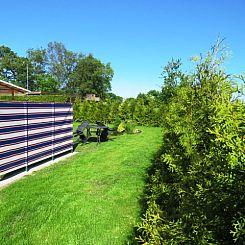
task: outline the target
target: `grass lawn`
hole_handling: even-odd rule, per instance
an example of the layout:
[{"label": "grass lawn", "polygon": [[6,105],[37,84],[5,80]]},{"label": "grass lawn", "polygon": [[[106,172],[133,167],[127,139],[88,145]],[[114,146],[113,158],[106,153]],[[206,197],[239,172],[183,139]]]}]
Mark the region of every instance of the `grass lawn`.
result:
[{"label": "grass lawn", "polygon": [[25,177],[19,181],[0,191],[0,245],[31,244],[35,245],[44,244],[97,244],[105,245],[126,244],[130,239],[135,223],[139,221],[140,211],[140,201],[144,188],[144,181],[146,174],[146,169],[150,166],[153,155],[161,145],[161,130],[157,128],[150,128],[142,127],[142,133],[133,135],[125,135],[114,137],[110,140],[99,145],[92,143],[77,146],[78,154],[33,174]]}]

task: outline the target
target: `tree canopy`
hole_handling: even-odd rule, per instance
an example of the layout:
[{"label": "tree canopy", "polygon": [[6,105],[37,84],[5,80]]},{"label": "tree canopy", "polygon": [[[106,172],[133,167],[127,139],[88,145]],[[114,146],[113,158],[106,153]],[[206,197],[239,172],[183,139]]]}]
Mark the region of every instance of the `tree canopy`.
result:
[{"label": "tree canopy", "polygon": [[88,93],[92,93],[96,94],[102,98],[109,98],[108,94],[111,89],[111,82],[114,73],[110,63],[105,64],[91,54],[85,55],[81,53],[68,50],[62,42],[49,42],[46,48],[28,48],[26,57],[19,56],[7,46],[0,46],[0,77],[7,81],[26,88],[28,79],[29,89],[45,92],[55,93],[60,92],[82,97]]},{"label": "tree canopy", "polygon": [[[13,51],[8,47],[4,46],[0,46],[0,74],[3,79],[9,82],[11,82],[22,87],[27,88],[27,71],[28,59],[24,57],[20,57]],[[34,88],[33,83],[32,68],[31,64],[29,67],[29,71],[30,71],[28,79],[30,84],[29,88],[33,89]]]},{"label": "tree canopy", "polygon": [[70,93],[77,95],[83,96],[88,93],[92,93],[96,94],[101,98],[105,98],[107,93],[111,90],[111,85],[110,81],[112,80],[113,75],[113,71],[110,65],[110,63],[104,64],[98,59],[94,58],[90,53],[89,55],[80,59],[72,75],[70,80],[67,85],[66,90]]}]

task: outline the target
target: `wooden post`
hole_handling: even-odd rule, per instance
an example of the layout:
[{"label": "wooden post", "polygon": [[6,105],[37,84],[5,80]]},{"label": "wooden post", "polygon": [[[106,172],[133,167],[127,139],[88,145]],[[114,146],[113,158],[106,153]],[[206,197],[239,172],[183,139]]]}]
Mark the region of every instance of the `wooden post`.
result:
[{"label": "wooden post", "polygon": [[12,88],[11,90],[12,96],[12,100],[14,100],[15,96],[14,90]]}]

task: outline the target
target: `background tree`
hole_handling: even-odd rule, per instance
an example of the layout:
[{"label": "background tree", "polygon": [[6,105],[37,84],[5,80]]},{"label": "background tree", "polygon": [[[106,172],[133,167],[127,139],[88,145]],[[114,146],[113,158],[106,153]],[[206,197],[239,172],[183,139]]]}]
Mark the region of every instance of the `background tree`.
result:
[{"label": "background tree", "polygon": [[4,46],[0,46],[0,73],[2,78],[7,81],[15,84],[24,88],[27,88],[27,64],[28,66],[28,85],[29,83],[28,89],[32,89],[31,90],[35,88],[32,64],[29,62],[28,58],[22,57],[19,56],[8,47]]},{"label": "background tree", "polygon": [[111,100],[107,100],[110,105],[110,110],[108,116],[108,122],[110,122],[111,123],[116,121],[116,119],[120,118],[118,117],[119,111],[119,107],[122,102],[116,100],[116,101]]},{"label": "background tree", "polygon": [[164,68],[164,69],[161,75],[162,75],[163,81],[163,85],[161,93],[161,100],[165,103],[167,103],[170,98],[174,96],[175,96],[176,92],[177,85],[179,84],[184,75],[181,71],[180,69],[181,65],[181,61],[179,59],[177,60],[172,59]]},{"label": "background tree", "polygon": [[71,51],[67,50],[63,43],[59,42],[49,42],[46,51],[47,69],[49,74],[50,74],[55,78],[56,78],[60,86],[60,88],[64,88],[67,84],[69,81],[70,77],[77,65],[80,59],[80,58],[84,56],[80,53],[75,53]]},{"label": "background tree", "polygon": [[35,90],[43,92],[54,93],[60,92],[59,91],[60,85],[57,79],[53,76],[49,74],[39,74],[35,76]]},{"label": "background tree", "polygon": [[[140,125],[144,125],[144,124],[146,120],[145,116],[146,108],[144,101],[144,97],[142,96],[138,96],[138,99],[137,97],[134,109],[133,118],[136,123]],[[141,93],[140,95],[142,95]]]},{"label": "background tree", "polygon": [[147,96],[156,102],[159,103],[161,102],[161,91],[154,90],[150,90],[147,94]]},{"label": "background tree", "polygon": [[87,56],[80,59],[73,73],[71,78],[66,87],[66,89],[69,93],[74,94],[78,96],[83,96],[89,93],[93,93],[98,95],[102,99],[106,98],[106,94],[111,90],[111,85],[110,81],[112,80],[113,75],[113,71],[109,63],[103,64],[100,60],[95,58],[91,54]]},{"label": "background tree", "polygon": [[0,49],[0,72],[2,77],[6,80],[10,82],[16,80],[16,69],[14,64],[16,63],[17,55],[16,53],[12,51],[9,47],[3,46],[1,46]]},{"label": "background tree", "polygon": [[74,95],[82,97],[88,93],[95,93],[103,99],[109,98],[122,101],[122,98],[112,94],[107,94],[111,89],[111,82],[113,75],[113,71],[109,63],[103,64],[100,60],[95,58],[91,55],[85,56],[80,53],[73,52],[67,49],[63,43],[57,42],[49,42],[47,48],[27,49],[27,57],[20,57],[8,47],[4,46],[0,46],[0,77],[4,80],[14,83],[25,88],[27,87],[27,65],[28,67],[28,82],[30,90],[38,90],[51,93],[65,91],[72,95]]},{"label": "background tree", "polygon": [[[75,53],[71,51],[67,50],[64,44],[60,42],[49,42],[47,48],[30,49],[26,52],[30,63],[33,68],[33,75],[36,80],[37,89],[44,91],[52,92],[56,92],[61,89],[65,87],[69,80],[79,60],[83,55],[79,53]],[[48,87],[46,89],[45,83]]]},{"label": "background tree", "polygon": [[46,53],[46,49],[42,48],[37,48],[39,49],[28,49],[27,51],[27,55],[29,62],[32,66],[33,68],[34,77],[36,75],[46,74],[48,73],[47,68],[48,63]]},{"label": "background tree", "polygon": [[123,102],[123,98],[119,96],[116,95],[116,94],[109,92],[108,94],[107,92],[106,98],[109,100],[116,101],[122,103]]}]

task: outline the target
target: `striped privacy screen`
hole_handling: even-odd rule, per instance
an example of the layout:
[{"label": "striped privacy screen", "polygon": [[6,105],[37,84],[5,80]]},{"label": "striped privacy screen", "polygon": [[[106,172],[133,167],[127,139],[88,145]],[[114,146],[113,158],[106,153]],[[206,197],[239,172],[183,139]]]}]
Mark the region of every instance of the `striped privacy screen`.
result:
[{"label": "striped privacy screen", "polygon": [[43,103],[21,102],[0,102],[0,175],[29,165],[54,156],[64,152],[72,151],[73,146],[72,141],[72,105],[69,103]]}]

